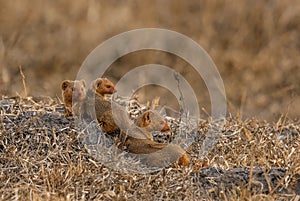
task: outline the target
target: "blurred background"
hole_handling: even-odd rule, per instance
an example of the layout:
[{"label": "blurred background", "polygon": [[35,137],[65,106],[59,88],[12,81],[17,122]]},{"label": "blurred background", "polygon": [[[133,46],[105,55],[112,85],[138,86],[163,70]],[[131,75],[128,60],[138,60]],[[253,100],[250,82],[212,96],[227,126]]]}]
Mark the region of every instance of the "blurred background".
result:
[{"label": "blurred background", "polygon": [[[216,65],[224,82],[228,104],[228,111],[234,115],[239,113],[244,118],[256,118],[263,120],[276,121],[281,114],[287,114],[291,118],[299,118],[300,108],[300,6],[299,0],[247,0],[243,1],[235,0],[222,1],[214,0],[191,0],[187,1],[173,0],[146,0],[142,1],[96,0],[76,0],[72,1],[50,0],[0,0],[0,94],[8,96],[24,95],[20,66],[25,77],[28,96],[42,96],[61,97],[60,82],[66,79],[75,79],[79,68],[86,57],[94,48],[106,40],[120,33],[134,29],[151,27],[169,29],[183,34],[191,38],[201,45],[208,53]],[[107,71],[106,76],[116,82],[127,72],[137,66],[152,63],[162,64],[173,68],[184,76],[200,92],[198,97],[199,107],[210,113],[210,102],[206,86],[186,62],[175,56],[167,53],[156,51],[139,51],[124,56],[116,61]],[[162,88],[149,86],[137,91],[142,102],[157,96],[161,96],[161,104],[171,105],[176,108],[176,101],[170,92]]]}]

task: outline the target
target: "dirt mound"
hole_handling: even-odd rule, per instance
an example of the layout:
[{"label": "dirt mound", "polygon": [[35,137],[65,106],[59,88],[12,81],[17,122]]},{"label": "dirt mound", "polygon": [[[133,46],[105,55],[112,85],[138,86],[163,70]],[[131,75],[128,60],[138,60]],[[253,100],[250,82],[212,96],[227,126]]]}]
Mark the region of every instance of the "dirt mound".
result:
[{"label": "dirt mound", "polygon": [[276,123],[258,122],[256,120],[240,121],[236,118],[229,117],[222,130],[222,134],[214,148],[204,160],[199,158],[202,142],[209,127],[209,123],[203,120],[199,126],[198,137],[188,151],[191,157],[191,165],[186,168],[181,168],[174,165],[159,171],[148,174],[133,174],[117,172],[106,167],[89,154],[83,141],[84,137],[82,126],[78,127],[75,119],[63,117],[63,106],[50,98],[30,98],[22,99],[17,97],[12,99],[2,99],[0,103],[1,108],[0,129],[0,200],[27,200],[31,199],[38,200],[109,200],[113,199],[122,200],[181,200],[185,199],[190,200],[210,199],[215,200],[244,200],[250,197],[257,199],[286,199],[299,198],[300,176],[300,154],[299,150],[300,142],[300,125],[298,120],[293,122],[283,118]]}]

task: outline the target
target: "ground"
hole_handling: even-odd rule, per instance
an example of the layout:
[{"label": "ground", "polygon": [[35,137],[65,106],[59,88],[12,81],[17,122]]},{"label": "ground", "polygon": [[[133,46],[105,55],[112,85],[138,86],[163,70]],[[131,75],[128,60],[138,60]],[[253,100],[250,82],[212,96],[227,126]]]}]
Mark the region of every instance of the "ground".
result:
[{"label": "ground", "polygon": [[[205,158],[201,157],[201,148],[210,124],[207,120],[201,121],[194,143],[186,150],[191,158],[191,164],[187,167],[179,167],[174,164],[161,170],[146,174],[120,172],[103,165],[93,154],[89,154],[85,141],[86,133],[82,131],[82,126],[78,127],[76,119],[72,118],[65,118],[63,114],[63,105],[56,100],[49,98],[24,98],[17,97],[1,99],[0,144],[0,184],[1,200],[95,200],[226,200],[299,200],[300,178],[300,135],[300,122],[290,120],[282,116],[277,123],[259,122],[254,119],[242,121],[237,117],[228,117],[217,142]],[[97,153],[102,155],[106,153]]]}]

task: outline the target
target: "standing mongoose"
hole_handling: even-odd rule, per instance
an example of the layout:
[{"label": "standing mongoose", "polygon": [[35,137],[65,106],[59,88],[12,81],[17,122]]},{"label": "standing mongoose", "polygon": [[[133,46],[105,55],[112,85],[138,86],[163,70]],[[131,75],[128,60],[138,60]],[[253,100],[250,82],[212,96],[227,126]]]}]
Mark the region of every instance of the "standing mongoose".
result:
[{"label": "standing mongoose", "polygon": [[115,86],[111,81],[106,78],[99,78],[95,80],[90,84],[90,87],[88,93],[92,93],[96,94],[102,98],[104,100],[108,99],[106,97],[107,94],[114,94],[112,93],[116,92]]},{"label": "standing mongoose", "polygon": [[113,83],[106,78],[98,78],[91,83],[87,92],[87,96],[86,100],[84,104],[85,110],[86,115],[92,118],[93,119],[99,119],[100,116],[96,114],[101,114],[101,115],[107,111],[111,110],[111,102],[107,100],[106,95],[109,94],[113,94],[115,91],[115,87]]},{"label": "standing mongoose", "polygon": [[66,117],[78,115],[81,115],[82,106],[83,102],[86,97],[85,85],[85,81],[83,80],[78,81],[78,80],[73,81],[69,80],[64,80],[61,85],[62,95],[65,106],[65,115]]},{"label": "standing mongoose", "polygon": [[[87,93],[87,99],[85,102],[85,112],[89,117],[93,119],[97,119],[98,122],[101,126],[103,131],[109,134],[120,133],[120,129],[126,130],[132,124],[130,120],[126,111],[122,107],[117,104],[107,100],[106,95],[109,94],[113,94],[116,90],[114,85],[111,81],[106,78],[98,78],[91,83],[89,89]],[[114,111],[115,115],[112,115]]]}]

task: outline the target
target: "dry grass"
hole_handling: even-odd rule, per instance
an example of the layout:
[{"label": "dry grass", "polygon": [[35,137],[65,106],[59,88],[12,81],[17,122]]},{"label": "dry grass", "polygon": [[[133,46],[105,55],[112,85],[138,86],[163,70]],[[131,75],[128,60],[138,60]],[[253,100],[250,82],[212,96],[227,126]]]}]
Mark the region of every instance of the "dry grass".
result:
[{"label": "dry grass", "polygon": [[191,157],[191,164],[186,168],[172,166],[150,174],[140,174],[120,173],[104,166],[87,152],[83,143],[84,134],[76,125],[74,119],[66,119],[63,115],[63,106],[50,98],[28,98],[22,99],[17,97],[13,99],[1,99],[0,144],[0,200],[145,200],[268,200],[286,200],[297,199],[296,194],[299,194],[300,175],[300,122],[283,117],[274,123],[260,122],[254,119],[243,121],[233,117],[229,117],[222,131],[221,138],[204,161],[199,159],[202,141],[210,125],[207,121],[201,121],[195,143],[188,150]]},{"label": "dry grass", "polygon": [[[174,30],[189,36],[204,47],[214,60],[224,80],[228,99],[230,112],[234,114],[240,113],[245,118],[255,117],[261,120],[277,120],[282,113],[288,113],[290,118],[298,118],[300,111],[299,55],[300,47],[300,7],[297,0],[270,1],[266,0],[252,2],[251,0],[242,1],[236,0],[231,0],[227,2],[206,0],[176,1],[169,0],[163,1],[113,1],[78,0],[70,2],[58,1],[43,1],[35,0],[13,1],[0,0],[1,7],[0,12],[0,91],[7,95],[14,95],[22,89],[22,82],[20,78],[18,66],[22,65],[25,76],[28,80],[28,94],[33,96],[46,95],[53,97],[59,93],[59,80],[74,79],[78,69],[89,52],[102,42],[119,33],[133,29],[148,27],[156,27]],[[195,89],[199,92],[199,105],[209,111],[210,105],[209,97],[204,83],[199,83],[199,79],[187,64],[181,60],[162,53],[150,52],[128,54],[114,64],[108,75],[115,81],[134,66],[150,63],[161,63],[174,68],[186,77],[193,85],[198,84]],[[158,95],[167,99],[160,100],[164,103],[171,98],[165,90],[159,95],[156,90],[148,93],[150,99]]]}]

